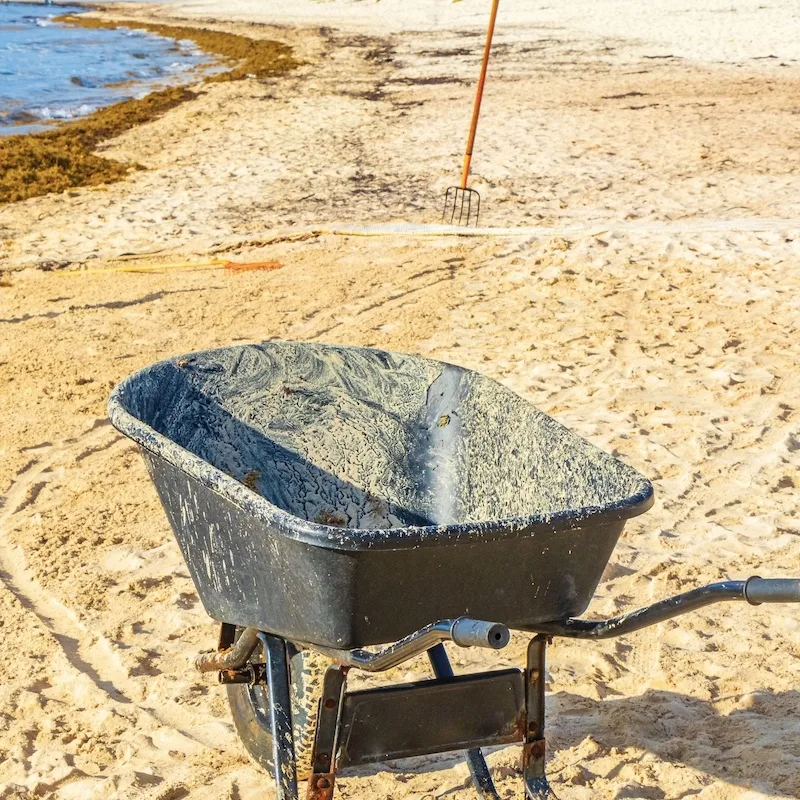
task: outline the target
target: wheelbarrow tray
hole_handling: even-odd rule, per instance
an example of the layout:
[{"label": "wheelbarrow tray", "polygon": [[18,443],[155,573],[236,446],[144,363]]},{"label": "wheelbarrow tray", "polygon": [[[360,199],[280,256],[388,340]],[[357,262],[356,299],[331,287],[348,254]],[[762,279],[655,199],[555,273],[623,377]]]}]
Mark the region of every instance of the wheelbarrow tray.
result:
[{"label": "wheelbarrow tray", "polygon": [[652,485],[633,469],[586,442],[500,384],[467,369],[419,357],[375,350],[308,343],[267,342],[200,352],[159,362],[123,380],[109,401],[112,424],[140,445],[149,471],[206,611],[214,619],[271,632],[291,641],[341,649],[393,641],[436,620],[467,615],[520,627],[577,616],[586,609],[626,520],[652,505]]}]

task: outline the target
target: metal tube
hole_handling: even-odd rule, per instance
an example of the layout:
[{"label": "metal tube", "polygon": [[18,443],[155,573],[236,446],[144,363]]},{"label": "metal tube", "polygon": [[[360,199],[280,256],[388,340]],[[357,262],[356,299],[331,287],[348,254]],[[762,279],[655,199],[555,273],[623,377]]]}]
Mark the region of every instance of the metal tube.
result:
[{"label": "metal tube", "polygon": [[462,617],[455,620],[451,627],[452,641],[460,647],[481,647],[493,649],[501,649],[507,645],[510,639],[510,633],[507,627],[501,624],[476,620],[466,617]]},{"label": "metal tube", "polygon": [[766,603],[800,602],[800,579],[765,579],[755,576],[746,581],[745,592],[747,601],[754,605]]},{"label": "metal tube", "polygon": [[475,646],[493,649],[500,649],[506,646],[511,635],[505,625],[474,620],[463,617],[453,620],[443,620],[427,626],[392,645],[374,653],[362,649],[352,650],[338,650],[313,646],[314,650],[328,656],[342,665],[356,667],[365,671],[374,672],[387,670],[445,641],[453,641],[463,647]]},{"label": "metal tube", "polygon": [[253,628],[245,628],[239,638],[230,649],[226,650],[200,654],[195,658],[195,668],[201,672],[210,672],[222,670],[234,670],[243,667],[247,662],[254,650],[258,642],[258,631]]},{"label": "metal tube", "polygon": [[524,629],[556,636],[586,639],[603,639],[628,634],[711,604],[723,601],[746,601],[753,605],[768,603],[800,602],[800,579],[765,579],[755,576],[745,581],[725,581],[703,586],[614,618],[605,620],[593,620],[571,619],[528,626]]},{"label": "metal tube", "polygon": [[525,627],[529,630],[550,635],[586,639],[603,639],[628,634],[711,604],[723,601],[746,600],[745,588],[748,582],[739,580],[720,582],[701,587],[611,619],[597,620],[568,619],[560,622],[543,623]]}]

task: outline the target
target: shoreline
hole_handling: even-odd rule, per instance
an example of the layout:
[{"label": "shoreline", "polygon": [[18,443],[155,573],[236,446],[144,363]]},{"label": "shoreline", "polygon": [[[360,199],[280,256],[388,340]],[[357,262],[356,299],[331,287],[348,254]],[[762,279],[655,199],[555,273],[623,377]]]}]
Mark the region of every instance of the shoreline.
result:
[{"label": "shoreline", "polygon": [[133,128],[154,120],[178,105],[197,98],[198,94],[187,87],[255,77],[261,78],[284,74],[299,65],[288,45],[272,40],[252,38],[202,27],[127,19],[108,19],[103,17],[63,15],[54,17],[54,22],[76,27],[114,29],[121,27],[143,30],[176,40],[191,39],[204,52],[229,65],[224,71],[205,76],[200,82],[184,81],[178,85],[150,92],[143,97],[112,103],[78,119],[66,121],[40,132],[8,135],[0,138],[0,160],[5,165],[0,180],[0,206],[48,194],[86,186],[96,186],[122,180],[132,171],[146,169],[141,164],[120,162],[95,154],[97,146]]},{"label": "shoreline", "polygon": [[[800,39],[795,33],[800,25],[800,8],[784,2],[766,4],[761,0],[708,0],[694,7],[679,0],[658,0],[644,5],[636,0],[603,0],[603,13],[597,13],[597,0],[573,0],[565,7],[550,3],[508,3],[500,8],[496,32],[499,42],[520,29],[557,31],[582,38],[625,39],[639,56],[674,56],[706,63],[738,63],[771,56],[794,61],[800,60]],[[174,6],[169,2],[148,4],[107,1],[100,3],[106,12],[117,6],[150,15],[170,17],[177,9],[183,19],[221,17],[231,23],[251,23],[298,27],[325,26],[384,37],[399,34],[464,31],[485,32],[489,10],[486,0],[467,0],[435,2],[428,0],[382,0],[373,3],[360,0],[297,0],[265,4],[257,0],[230,0],[221,6],[218,0],[182,0]]]}]

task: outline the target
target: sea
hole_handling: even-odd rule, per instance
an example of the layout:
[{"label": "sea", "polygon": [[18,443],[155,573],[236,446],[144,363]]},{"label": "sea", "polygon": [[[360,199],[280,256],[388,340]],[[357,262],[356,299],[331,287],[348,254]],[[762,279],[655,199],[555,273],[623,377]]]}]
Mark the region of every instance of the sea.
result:
[{"label": "sea", "polygon": [[143,96],[153,90],[188,80],[188,72],[199,67],[211,68],[212,60],[192,42],[169,39],[139,30],[123,28],[112,30],[79,28],[55,22],[56,17],[65,14],[80,14],[86,10],[79,7],[0,2],[0,136],[44,130],[64,120],[74,119],[121,100]]}]

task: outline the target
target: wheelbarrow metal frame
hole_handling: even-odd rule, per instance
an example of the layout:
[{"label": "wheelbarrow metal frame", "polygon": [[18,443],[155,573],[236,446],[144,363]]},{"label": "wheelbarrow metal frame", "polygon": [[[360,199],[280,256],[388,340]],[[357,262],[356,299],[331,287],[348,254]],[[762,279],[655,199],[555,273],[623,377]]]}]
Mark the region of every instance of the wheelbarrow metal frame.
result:
[{"label": "wheelbarrow metal frame", "polygon": [[[527,800],[545,800],[550,793],[545,772],[545,647],[552,636],[598,639],[621,636],[719,601],[800,602],[800,579],[759,579],[713,583],[609,620],[581,620],[626,521],[653,505],[653,486],[638,473],[593,447],[534,409],[512,415],[520,399],[488,379],[454,365],[374,350],[307,343],[272,342],[205,352],[160,362],[123,381],[108,402],[113,425],[139,444],[206,611],[222,624],[218,652],[197,659],[201,671],[218,671],[220,682],[246,684],[257,727],[271,734],[272,760],[279,800],[297,800],[298,790],[291,704],[289,647],[307,647],[331,657],[317,719],[308,796],[312,800],[332,800],[337,769],[425,753],[464,749],[476,789],[484,800],[499,800],[480,747],[522,743],[522,772]],[[525,472],[510,473],[515,490],[536,476],[529,468],[531,453],[558,452],[564,480],[610,479],[605,492],[580,495],[573,503],[530,506],[539,512],[502,518],[507,508],[528,508],[500,503],[484,522],[437,511],[425,518],[412,495],[401,527],[371,529],[314,523],[273,503],[248,487],[246,478],[222,459],[216,466],[198,455],[220,456],[195,441],[233,424],[229,448],[246,441],[256,455],[286,466],[268,429],[246,427],[265,407],[225,406],[225,399],[243,389],[238,381],[267,381],[278,399],[276,423],[295,424],[280,402],[299,391],[327,409],[343,398],[330,387],[348,386],[359,419],[376,407],[372,436],[398,417],[415,435],[393,463],[426,474],[440,463],[428,457],[447,440],[450,415],[473,419],[473,433],[493,418],[492,441],[505,443],[508,420],[537,437],[515,462],[516,450],[478,449],[470,457],[525,466]],[[525,668],[455,676],[442,643],[499,648],[508,642],[508,628],[532,632]],[[435,679],[348,694],[346,684],[349,669],[383,671],[427,650]],[[400,415],[389,391],[383,406],[372,401],[373,381],[400,370],[426,398],[411,417]],[[470,403],[485,389],[487,380],[504,419]],[[320,370],[333,378],[321,386],[290,371],[297,362],[309,377]],[[256,686],[267,686],[268,710],[253,701]],[[396,642],[373,653],[361,648],[390,641]],[[259,643],[265,663],[250,662]],[[197,447],[193,453],[160,431]],[[425,441],[422,456],[410,445]],[[545,470],[560,467],[540,458]]]},{"label": "wheelbarrow metal frame", "polygon": [[[527,800],[546,800],[551,794],[545,771],[545,705],[546,645],[555,637],[599,639],[625,635],[717,602],[744,601],[750,604],[800,602],[800,579],[765,579],[755,576],[747,580],[724,581],[697,588],[612,619],[602,620],[569,619],[540,625],[529,645],[525,670],[509,669],[455,676],[442,642],[452,641],[459,645],[501,649],[509,642],[503,625],[464,618],[434,623],[396,643],[373,653],[313,647],[337,662],[326,672],[307,793],[308,800],[332,800],[337,772],[351,767],[421,755],[464,750],[474,787],[483,800],[499,800],[481,748],[519,743],[523,745],[521,769]],[[199,657],[195,665],[202,671],[220,670],[220,682],[268,683],[271,708],[270,718],[257,714],[259,724],[273,735],[274,771],[279,800],[294,800],[298,797],[290,721],[286,714],[289,681],[284,642],[278,637],[246,629],[238,639],[246,644]],[[436,678],[355,692],[346,692],[347,672],[353,668],[375,672],[389,669],[427,650]],[[263,644],[267,665],[258,671],[246,666],[254,637]],[[224,626],[220,641],[232,642],[232,626]]]}]

